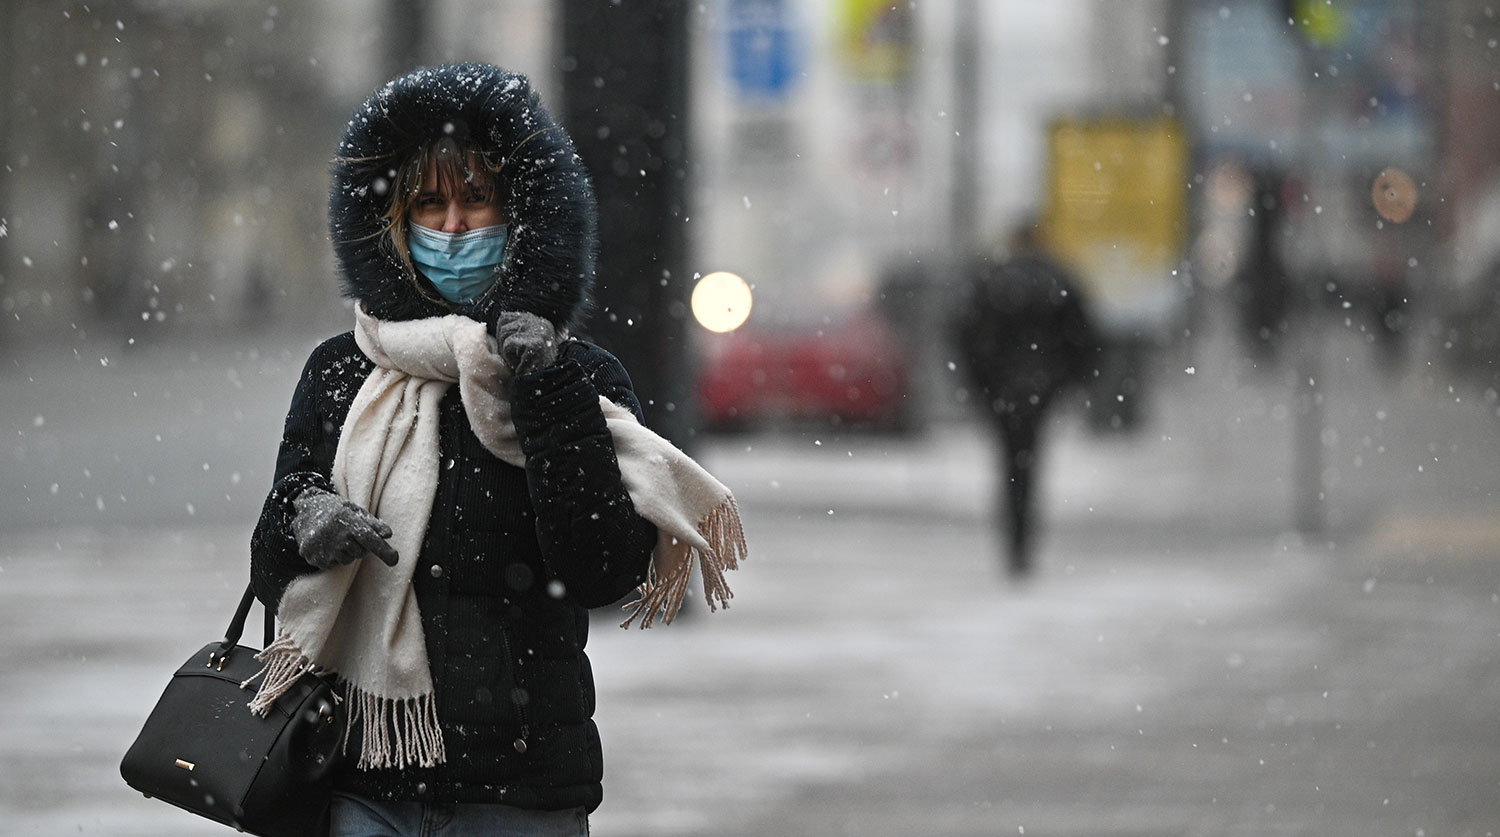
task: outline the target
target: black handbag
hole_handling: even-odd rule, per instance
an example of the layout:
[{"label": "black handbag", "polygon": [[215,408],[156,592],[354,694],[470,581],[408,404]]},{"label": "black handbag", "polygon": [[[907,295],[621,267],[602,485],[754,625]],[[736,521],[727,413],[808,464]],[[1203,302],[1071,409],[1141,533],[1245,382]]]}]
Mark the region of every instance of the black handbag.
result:
[{"label": "black handbag", "polygon": [[[329,681],[307,672],[277,701],[265,718],[247,709],[255,688],[240,685],[262,669],[255,650],[237,644],[255,596],[248,587],[222,641],[206,644],[177,670],[121,764],[123,780],[136,790],[212,820],[261,837],[326,836],[331,770],[342,751],[345,726],[342,707]],[[272,639],[274,616],[269,610],[265,616],[267,645]]]}]

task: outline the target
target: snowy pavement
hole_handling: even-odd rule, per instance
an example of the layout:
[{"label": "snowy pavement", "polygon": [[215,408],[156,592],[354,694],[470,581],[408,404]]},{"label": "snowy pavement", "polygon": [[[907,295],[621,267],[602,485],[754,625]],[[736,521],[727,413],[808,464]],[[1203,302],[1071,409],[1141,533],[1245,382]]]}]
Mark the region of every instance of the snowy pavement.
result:
[{"label": "snowy pavement", "polygon": [[[606,802],[592,819],[596,835],[1425,835],[1500,834],[1500,515],[1496,515],[1500,431],[1491,402],[1429,374],[1384,377],[1354,361],[1327,386],[1324,479],[1329,530],[1315,537],[1290,533],[1290,402],[1283,381],[1188,356],[1158,383],[1147,425],[1133,437],[1094,436],[1071,413],[1060,416],[1043,468],[1045,517],[1037,577],[1019,586],[1004,580],[989,512],[994,484],[986,438],[967,421],[946,422],[915,438],[801,432],[707,440],[699,454],[740,496],[753,549],[728,612],[695,610],[674,626],[621,632],[601,613],[591,639],[606,757]],[[199,835],[231,833],[130,792],[118,778],[118,761],[173,667],[222,629],[244,583],[246,538],[304,346],[291,339],[257,346],[230,342],[191,356],[165,347],[122,358],[26,358],[0,369],[0,427],[13,442],[0,473],[0,776],[0,834]]]}]

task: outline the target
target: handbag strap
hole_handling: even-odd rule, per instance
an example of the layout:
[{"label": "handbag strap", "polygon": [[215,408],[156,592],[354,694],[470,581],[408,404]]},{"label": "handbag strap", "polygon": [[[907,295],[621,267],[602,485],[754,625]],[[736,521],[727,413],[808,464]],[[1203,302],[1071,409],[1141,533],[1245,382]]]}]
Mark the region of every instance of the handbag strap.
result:
[{"label": "handbag strap", "polygon": [[[226,654],[237,645],[243,633],[250,609],[255,600],[253,585],[247,585],[246,589],[222,640],[221,651]],[[264,647],[269,646],[274,639],[274,632],[275,609],[267,606],[264,613]]]}]

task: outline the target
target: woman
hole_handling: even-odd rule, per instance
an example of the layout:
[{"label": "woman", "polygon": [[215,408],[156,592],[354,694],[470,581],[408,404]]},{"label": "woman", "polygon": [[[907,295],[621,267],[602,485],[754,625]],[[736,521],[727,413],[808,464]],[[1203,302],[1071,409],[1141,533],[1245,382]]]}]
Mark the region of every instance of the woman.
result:
[{"label": "woman", "polygon": [[334,164],[329,221],[345,294],[356,302],[356,328],[320,344],[307,362],[289,411],[272,488],[252,539],[252,575],[259,599],[278,608],[279,638],[262,654],[266,664],[252,708],[262,712],[303,671],[331,672],[344,694],[350,740],[337,771],[331,816],[334,835],[414,835],[442,821],[456,834],[583,834],[602,797],[602,763],[586,644],[589,608],[610,604],[640,586],[642,624],[677,611],[690,565],[699,563],[710,605],[728,604],[722,577],[745,553],[733,496],[691,460],[639,424],[640,408],[625,370],[604,350],[568,335],[581,321],[592,275],[595,211],[589,182],[569,142],[522,77],[484,64],[414,71],[377,90],[351,118]]}]

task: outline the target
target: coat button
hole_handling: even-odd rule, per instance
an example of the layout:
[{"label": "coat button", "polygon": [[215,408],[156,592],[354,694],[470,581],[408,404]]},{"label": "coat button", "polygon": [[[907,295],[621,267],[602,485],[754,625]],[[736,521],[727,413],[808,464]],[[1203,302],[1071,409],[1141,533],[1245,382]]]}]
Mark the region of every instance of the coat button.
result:
[{"label": "coat button", "polygon": [[440,565],[434,564],[430,569],[430,573],[433,578],[440,578],[443,574],[443,569]]},{"label": "coat button", "polygon": [[427,792],[427,784],[424,782],[419,782],[416,787],[416,792],[420,795],[425,795]]}]

